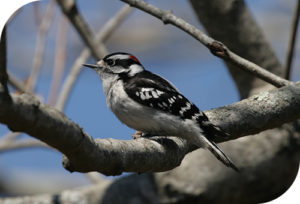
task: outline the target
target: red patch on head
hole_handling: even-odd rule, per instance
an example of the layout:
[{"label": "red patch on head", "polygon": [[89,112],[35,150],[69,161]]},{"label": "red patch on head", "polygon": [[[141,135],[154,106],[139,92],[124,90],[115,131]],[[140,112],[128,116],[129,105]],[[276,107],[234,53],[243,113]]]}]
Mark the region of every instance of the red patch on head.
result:
[{"label": "red patch on head", "polygon": [[139,63],[141,62],[135,57],[136,56],[131,55],[130,54],[129,58]]}]

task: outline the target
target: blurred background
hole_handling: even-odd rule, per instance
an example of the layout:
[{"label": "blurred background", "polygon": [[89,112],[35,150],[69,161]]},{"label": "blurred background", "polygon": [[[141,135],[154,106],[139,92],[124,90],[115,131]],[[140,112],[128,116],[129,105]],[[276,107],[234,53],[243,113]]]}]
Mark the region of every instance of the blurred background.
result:
[{"label": "blurred background", "polygon": [[[236,89],[227,70],[222,61],[215,57],[199,42],[173,26],[167,25],[149,15],[135,9],[122,24],[108,39],[105,44],[110,52],[122,51],[132,53],[139,59],[146,69],[164,76],[175,84],[181,92],[197,105],[200,109],[205,110],[233,103],[240,100]],[[38,147],[0,152],[0,195],[6,192],[13,194],[27,194],[43,192],[57,192],[67,188],[89,184],[90,182],[84,174],[67,172],[61,165],[62,155],[53,149]],[[43,102],[54,106],[60,89],[74,62],[85,46],[81,39],[62,14],[59,8],[55,4],[49,23],[49,27],[45,34],[45,47],[40,66],[40,70],[35,90]],[[91,70],[83,68],[74,86],[64,111],[67,116],[84,128],[86,132],[95,138],[113,138],[129,140],[135,131],[120,123],[106,106],[100,78]],[[40,25],[50,1],[45,0],[26,5],[16,12],[9,22],[7,30],[8,42],[8,71],[21,81],[27,81],[34,63],[34,58]],[[256,1],[246,0],[250,10],[272,45],[279,59],[284,63],[291,24],[292,16],[296,2],[295,0],[270,0]],[[121,1],[101,0],[78,0],[77,4],[81,13],[95,33],[124,5]],[[188,2],[179,0],[165,1],[152,0],[151,3],[165,10],[171,10],[178,16],[203,30]],[[292,72],[292,81],[300,81],[299,56],[299,43],[297,43]],[[58,51],[62,68],[60,73],[54,73]],[[0,138],[9,133],[8,129],[0,123]],[[87,63],[95,63],[95,59],[90,58]],[[26,139],[31,137],[24,134],[19,137]],[[15,91],[11,86],[11,91]]]}]

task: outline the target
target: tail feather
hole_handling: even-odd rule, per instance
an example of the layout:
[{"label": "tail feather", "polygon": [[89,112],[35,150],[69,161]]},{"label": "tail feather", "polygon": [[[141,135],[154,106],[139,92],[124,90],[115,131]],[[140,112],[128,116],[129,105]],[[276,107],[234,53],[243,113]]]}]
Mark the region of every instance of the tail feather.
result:
[{"label": "tail feather", "polygon": [[213,153],[215,157],[225,165],[228,167],[229,167],[238,172],[240,172],[240,171],[233,163],[217,145],[212,141],[210,141],[208,140],[207,144],[208,144],[207,148]]},{"label": "tail feather", "polygon": [[221,137],[228,138],[229,136],[229,134],[224,131],[220,128],[209,121],[200,121],[202,122],[198,122],[200,126],[200,127],[206,134],[208,136],[213,137],[211,138],[217,137]]},{"label": "tail feather", "polygon": [[212,140],[219,137],[228,138],[230,135],[224,131],[219,127],[210,122],[208,118],[203,112],[199,111],[198,118],[197,116],[197,121],[201,130],[201,136],[197,138],[193,138],[195,143],[200,147],[204,145],[207,149],[211,151],[214,156],[225,165],[229,167],[238,172],[240,171],[233,163],[225,154]]}]

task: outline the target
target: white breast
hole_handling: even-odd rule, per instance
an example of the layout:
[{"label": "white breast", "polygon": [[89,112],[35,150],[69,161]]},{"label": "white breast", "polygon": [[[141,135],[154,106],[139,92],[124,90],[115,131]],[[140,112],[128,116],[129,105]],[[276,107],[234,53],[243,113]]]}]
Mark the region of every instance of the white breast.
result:
[{"label": "white breast", "polygon": [[147,107],[136,102],[129,97],[123,88],[122,82],[123,81],[119,80],[114,82],[109,91],[108,91],[106,100],[108,105],[112,111],[118,118],[122,122],[133,129],[137,130],[154,135],[158,135],[179,136],[185,138],[189,140],[193,140],[197,137],[198,138],[202,130],[199,127],[193,120],[182,120],[180,117],[171,115],[165,112],[154,109],[150,107]]},{"label": "white breast", "polygon": [[120,79],[113,84],[113,85],[109,91],[106,98],[107,104],[112,111],[118,118],[119,120],[128,126],[134,129],[142,131],[148,130],[155,127],[156,122],[152,120],[150,121],[149,121],[151,117],[149,116],[153,114],[153,111],[152,111],[146,107],[136,102],[129,97],[123,88],[123,83]]}]

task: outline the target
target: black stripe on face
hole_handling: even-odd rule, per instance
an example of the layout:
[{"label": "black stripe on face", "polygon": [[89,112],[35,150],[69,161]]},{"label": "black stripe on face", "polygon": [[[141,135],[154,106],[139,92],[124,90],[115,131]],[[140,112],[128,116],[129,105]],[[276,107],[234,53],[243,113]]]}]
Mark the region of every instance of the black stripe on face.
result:
[{"label": "black stripe on face", "polygon": [[132,59],[128,58],[130,59],[116,59],[114,65],[115,66],[120,66],[124,68],[128,68],[127,69],[132,65],[134,64],[138,64],[137,62]]}]

